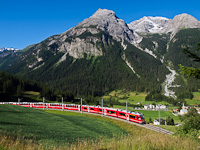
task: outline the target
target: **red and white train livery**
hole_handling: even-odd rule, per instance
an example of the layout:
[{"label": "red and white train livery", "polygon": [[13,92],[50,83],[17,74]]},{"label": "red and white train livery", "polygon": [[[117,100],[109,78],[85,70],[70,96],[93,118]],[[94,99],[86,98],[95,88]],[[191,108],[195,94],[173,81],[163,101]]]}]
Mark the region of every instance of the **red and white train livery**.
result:
[{"label": "red and white train livery", "polygon": [[140,124],[144,124],[145,122],[144,116],[142,113],[136,112],[127,111],[119,109],[105,107],[86,105],[82,105],[70,104],[52,103],[37,103],[25,102],[21,103],[13,102],[0,102],[0,104],[21,105],[19,106],[35,108],[51,109],[66,110],[79,111],[93,113],[101,114],[106,116],[110,116],[119,118],[133,122],[140,123]]}]

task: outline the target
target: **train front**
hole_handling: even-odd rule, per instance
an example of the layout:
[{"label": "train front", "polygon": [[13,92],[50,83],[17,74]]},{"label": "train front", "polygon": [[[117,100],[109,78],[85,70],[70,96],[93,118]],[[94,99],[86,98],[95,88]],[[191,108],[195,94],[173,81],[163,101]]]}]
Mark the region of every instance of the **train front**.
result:
[{"label": "train front", "polygon": [[145,124],[145,118],[143,114],[141,112],[140,114],[140,118],[141,118],[140,122],[141,124]]}]

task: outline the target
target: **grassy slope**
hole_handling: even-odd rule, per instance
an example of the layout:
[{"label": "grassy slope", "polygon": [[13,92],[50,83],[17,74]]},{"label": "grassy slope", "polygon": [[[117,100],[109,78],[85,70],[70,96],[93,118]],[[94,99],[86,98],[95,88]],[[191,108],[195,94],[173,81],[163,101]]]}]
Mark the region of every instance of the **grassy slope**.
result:
[{"label": "grassy slope", "polygon": [[[135,111],[143,113],[145,117],[145,119],[148,123],[150,116],[153,122],[154,119],[158,119],[159,117],[159,111],[155,111],[141,110],[135,110]],[[168,116],[174,119],[175,123],[176,123],[180,122],[179,117],[173,115],[171,112],[167,111],[160,111],[161,118],[165,119],[165,117],[169,117]]]},{"label": "grassy slope", "polygon": [[137,105],[137,103],[141,103],[143,105],[148,104],[152,104],[154,102],[156,104],[162,104],[166,105],[170,103],[168,103],[163,101],[163,102],[146,101],[145,100],[146,95],[147,97],[147,93],[139,92],[133,92],[121,90],[117,90],[113,91],[107,95],[102,97],[104,99],[110,99],[108,98],[113,97],[117,99],[118,100],[120,101],[118,102],[125,103],[126,101],[131,104]]},{"label": "grassy slope", "polygon": [[[68,149],[72,150],[77,149],[94,149],[92,150],[101,149],[114,149],[139,150],[137,149],[146,150],[159,149],[163,150],[170,149],[177,150],[181,150],[185,149],[186,150],[190,149],[191,150],[196,149],[199,145],[198,141],[187,139],[188,138],[166,135],[154,132],[153,131],[138,127],[121,121],[115,120],[109,118],[92,115],[85,115],[76,113],[72,113],[57,111],[50,111],[55,114],[51,114],[49,115],[61,114],[67,116],[71,116],[75,117],[77,116],[88,117],[87,119],[89,120],[93,118],[94,119],[100,119],[102,123],[109,122],[116,125],[125,130],[130,134],[128,135],[115,137],[111,139],[103,139],[96,141],[95,140],[89,141],[80,141],[72,144],[71,146],[67,145],[58,146],[52,145],[44,146],[44,144],[40,145],[30,140],[18,138],[17,139],[12,137],[13,136],[0,135],[0,149],[13,149],[17,150],[26,149],[36,149],[34,150],[43,149]],[[45,113],[42,111],[38,111],[43,113]]]},{"label": "grassy slope", "polygon": [[22,135],[26,138],[31,139],[35,139],[36,141],[48,143],[54,143],[73,142],[77,140],[96,139],[100,137],[107,137],[109,138],[126,133],[124,130],[113,124],[107,121],[103,121],[98,119],[89,118],[83,114],[69,113],[65,111],[66,116],[62,115],[49,113],[43,111],[30,108],[26,108],[18,106],[6,105],[0,105],[0,131],[5,132],[14,136],[22,136]]},{"label": "grassy slope", "polygon": [[200,92],[193,92],[194,97],[192,98],[194,99],[186,99],[187,104],[190,105],[200,104]]},{"label": "grassy slope", "polygon": [[[172,105],[164,101],[160,102],[149,101],[145,101],[145,96],[146,98],[147,94],[142,92],[133,92],[121,90],[116,90],[114,91],[113,91],[107,95],[102,97],[104,99],[110,99],[108,98],[113,97],[120,101],[118,102],[126,103],[124,102],[128,101],[128,103],[133,104],[141,103],[143,105],[148,104],[152,104],[154,102],[155,104]],[[200,104],[200,92],[193,92],[194,98],[192,99],[185,99],[188,105],[191,105]]]}]

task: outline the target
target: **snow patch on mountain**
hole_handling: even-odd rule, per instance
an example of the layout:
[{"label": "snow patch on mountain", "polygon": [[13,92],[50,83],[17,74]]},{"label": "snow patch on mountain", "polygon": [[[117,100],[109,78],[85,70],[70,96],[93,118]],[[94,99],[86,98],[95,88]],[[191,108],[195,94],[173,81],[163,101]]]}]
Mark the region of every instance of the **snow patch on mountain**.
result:
[{"label": "snow patch on mountain", "polygon": [[146,16],[138,20],[136,20],[128,24],[128,27],[134,31],[136,32],[143,33],[157,33],[161,34],[166,33],[164,34],[171,33],[171,39],[173,38],[176,33],[180,30],[184,28],[200,28],[200,22],[194,17],[186,13],[184,13],[174,17],[173,19],[169,19],[164,17],[146,17]]},{"label": "snow patch on mountain", "polygon": [[168,18],[162,17],[146,17],[146,16],[138,20],[134,21],[129,24],[128,25],[129,28],[136,32],[154,33],[160,33],[163,29],[169,20]]}]

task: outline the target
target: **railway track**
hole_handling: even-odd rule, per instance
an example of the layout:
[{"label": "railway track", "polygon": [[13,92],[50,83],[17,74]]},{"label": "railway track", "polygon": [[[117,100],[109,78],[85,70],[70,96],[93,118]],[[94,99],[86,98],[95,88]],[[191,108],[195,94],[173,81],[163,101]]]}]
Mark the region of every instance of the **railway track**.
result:
[{"label": "railway track", "polygon": [[109,117],[113,119],[115,119],[126,122],[131,124],[145,128],[151,130],[161,133],[168,134],[168,135],[172,135],[175,133],[168,130],[161,128],[158,127],[153,125],[147,124],[140,124],[133,122],[128,121],[117,118],[115,118],[110,116],[106,116],[104,117]]},{"label": "railway track", "polygon": [[[103,117],[107,117],[113,119],[123,121],[137,126],[145,128],[150,130],[154,130],[153,131],[165,134],[172,135],[174,134],[174,132],[161,128],[158,127],[153,125],[147,124],[139,124],[134,122],[126,121],[128,120],[123,120],[119,118],[116,118],[111,116],[103,115]],[[84,114],[98,115],[101,116],[101,114],[91,113],[85,112],[81,112]],[[73,112],[82,113],[79,111],[65,110],[63,111],[69,111]]]},{"label": "railway track", "polygon": [[[135,122],[131,121],[127,121],[127,120],[121,118],[121,117],[119,118],[106,115],[103,115],[104,117],[108,117],[114,119],[122,121],[138,126],[148,129],[161,133],[167,134],[169,135],[173,135],[174,133],[168,130],[161,128],[159,128],[159,127],[148,124],[139,124]],[[87,114],[96,115],[102,116],[102,114],[97,113],[93,112],[80,111],[76,111],[79,109],[78,108],[79,107],[75,107],[75,109],[77,109],[77,110],[69,110],[63,108],[55,109],[53,108],[38,108],[34,107],[37,109],[43,109],[47,110],[45,109],[54,110],[58,110],[62,111],[62,110],[63,109],[63,111],[69,111],[74,112]],[[43,106],[44,107],[44,103],[43,105],[41,104],[39,104],[40,106],[41,107]],[[25,104],[27,104],[26,102]],[[26,105],[25,107],[27,107]],[[88,110],[89,111],[89,107]]]}]

